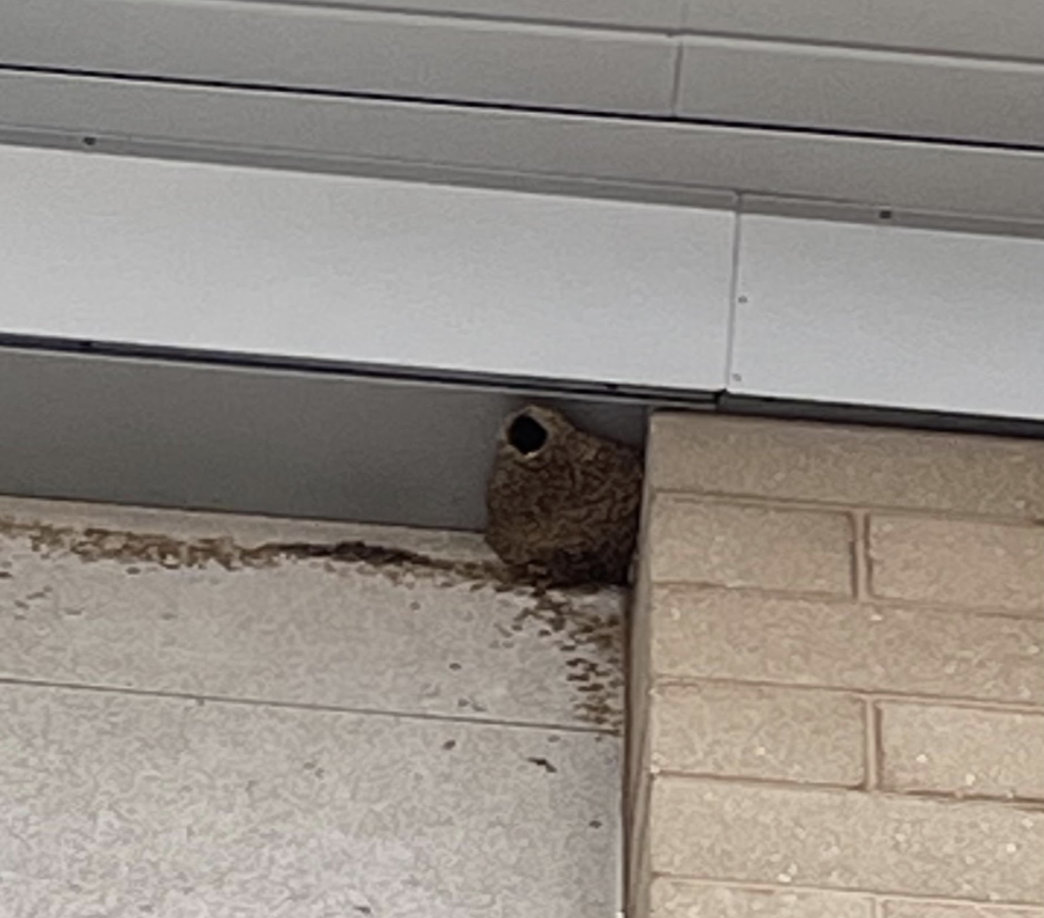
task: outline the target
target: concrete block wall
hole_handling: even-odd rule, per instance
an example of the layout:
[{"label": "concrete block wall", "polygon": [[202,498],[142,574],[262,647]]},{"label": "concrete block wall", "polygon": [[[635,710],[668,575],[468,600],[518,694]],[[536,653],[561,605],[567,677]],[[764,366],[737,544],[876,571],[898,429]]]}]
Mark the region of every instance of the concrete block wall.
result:
[{"label": "concrete block wall", "polygon": [[1044,443],[664,413],[653,419],[639,584],[632,631],[628,773],[629,905],[631,918],[1044,918]]}]

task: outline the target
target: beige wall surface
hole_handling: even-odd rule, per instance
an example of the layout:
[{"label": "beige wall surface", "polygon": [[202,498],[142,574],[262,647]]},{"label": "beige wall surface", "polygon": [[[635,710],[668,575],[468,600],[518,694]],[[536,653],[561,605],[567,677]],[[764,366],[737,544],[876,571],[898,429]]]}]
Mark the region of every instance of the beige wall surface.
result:
[{"label": "beige wall surface", "polygon": [[632,669],[628,790],[630,915],[639,918],[1040,918],[1044,912],[1044,444],[1034,442],[662,413],[652,421],[640,580],[631,637]]}]

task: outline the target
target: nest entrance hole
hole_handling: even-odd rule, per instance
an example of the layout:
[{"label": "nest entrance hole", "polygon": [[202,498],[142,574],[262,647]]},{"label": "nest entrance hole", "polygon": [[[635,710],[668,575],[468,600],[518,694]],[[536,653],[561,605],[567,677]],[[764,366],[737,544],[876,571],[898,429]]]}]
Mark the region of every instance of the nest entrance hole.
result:
[{"label": "nest entrance hole", "polygon": [[524,413],[516,417],[509,427],[507,439],[510,446],[524,456],[531,456],[539,452],[546,445],[549,435],[547,429],[538,421],[530,415]]}]

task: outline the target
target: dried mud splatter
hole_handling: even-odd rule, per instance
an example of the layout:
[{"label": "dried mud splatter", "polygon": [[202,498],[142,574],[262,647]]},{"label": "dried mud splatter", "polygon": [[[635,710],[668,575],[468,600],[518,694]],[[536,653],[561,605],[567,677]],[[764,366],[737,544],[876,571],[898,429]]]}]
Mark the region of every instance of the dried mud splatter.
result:
[{"label": "dried mud splatter", "polygon": [[398,586],[422,579],[441,587],[470,585],[470,589],[506,593],[528,600],[512,621],[513,633],[535,628],[539,637],[548,640],[566,656],[566,679],[575,691],[574,711],[583,722],[614,732],[622,731],[623,658],[622,649],[623,623],[619,617],[587,609],[582,600],[605,589],[596,585],[562,588],[523,579],[499,562],[437,558],[419,552],[356,541],[325,543],[297,542],[270,542],[247,547],[228,537],[182,539],[171,536],[94,527],[80,529],[0,519],[0,536],[23,540],[41,557],[75,556],[85,563],[112,562],[124,565],[129,573],[140,574],[143,566],[154,565],[168,570],[203,569],[213,565],[230,572],[275,567],[287,561],[322,561],[328,566],[339,564],[353,565],[360,573],[382,575]]}]

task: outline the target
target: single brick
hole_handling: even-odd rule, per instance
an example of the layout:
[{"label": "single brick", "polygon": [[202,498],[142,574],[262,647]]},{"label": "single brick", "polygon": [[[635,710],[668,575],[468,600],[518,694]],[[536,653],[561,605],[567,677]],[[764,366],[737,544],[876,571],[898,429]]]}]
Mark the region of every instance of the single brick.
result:
[{"label": "single brick", "polygon": [[855,791],[794,789],[689,778],[659,777],[654,784],[650,826],[651,866],[654,874],[744,882],[788,884],[895,894],[909,894],[1031,904],[1044,904],[1044,814],[992,802],[955,802],[872,795]]},{"label": "single brick", "polygon": [[654,497],[646,550],[650,552],[653,580],[711,584],[736,588],[746,587],[845,596],[852,594],[852,524],[848,515],[840,513],[814,512],[708,502],[672,495]]},{"label": "single brick", "polygon": [[877,597],[981,608],[1041,613],[1044,609],[1044,528],[976,522],[895,517],[874,517],[870,526],[870,563],[872,592]]},{"label": "single brick", "polygon": [[734,776],[840,785],[853,788],[865,780],[865,704],[859,699],[839,693],[731,684],[706,683],[699,685],[663,685],[655,690],[652,708],[653,729],[652,762],[658,769],[707,775]]},{"label": "single brick", "polygon": [[888,789],[906,792],[921,792],[1044,800],[1044,715],[1037,715],[924,705],[883,703],[879,713],[882,756],[882,785]]},{"label": "single brick", "polygon": [[881,912],[882,918],[1044,918],[1044,910],[1032,908],[993,906],[965,903],[935,903],[920,901],[902,901],[890,900],[882,903]]},{"label": "single brick", "polygon": [[872,918],[873,908],[870,898],[844,893],[739,888],[663,878],[653,880],[651,903],[651,918]]},{"label": "single brick", "polygon": [[1044,704],[1044,621],[921,609],[900,609],[843,602],[819,602],[722,590],[662,585],[655,590],[651,602],[653,621],[653,667],[657,675],[833,687],[853,690],[944,695],[949,697]]},{"label": "single brick", "polygon": [[934,510],[1035,519],[1044,518],[1044,444],[1031,441],[916,432],[674,413],[653,416],[648,451],[649,478],[655,488],[711,494],[748,495],[773,499],[826,502],[873,507]]}]

